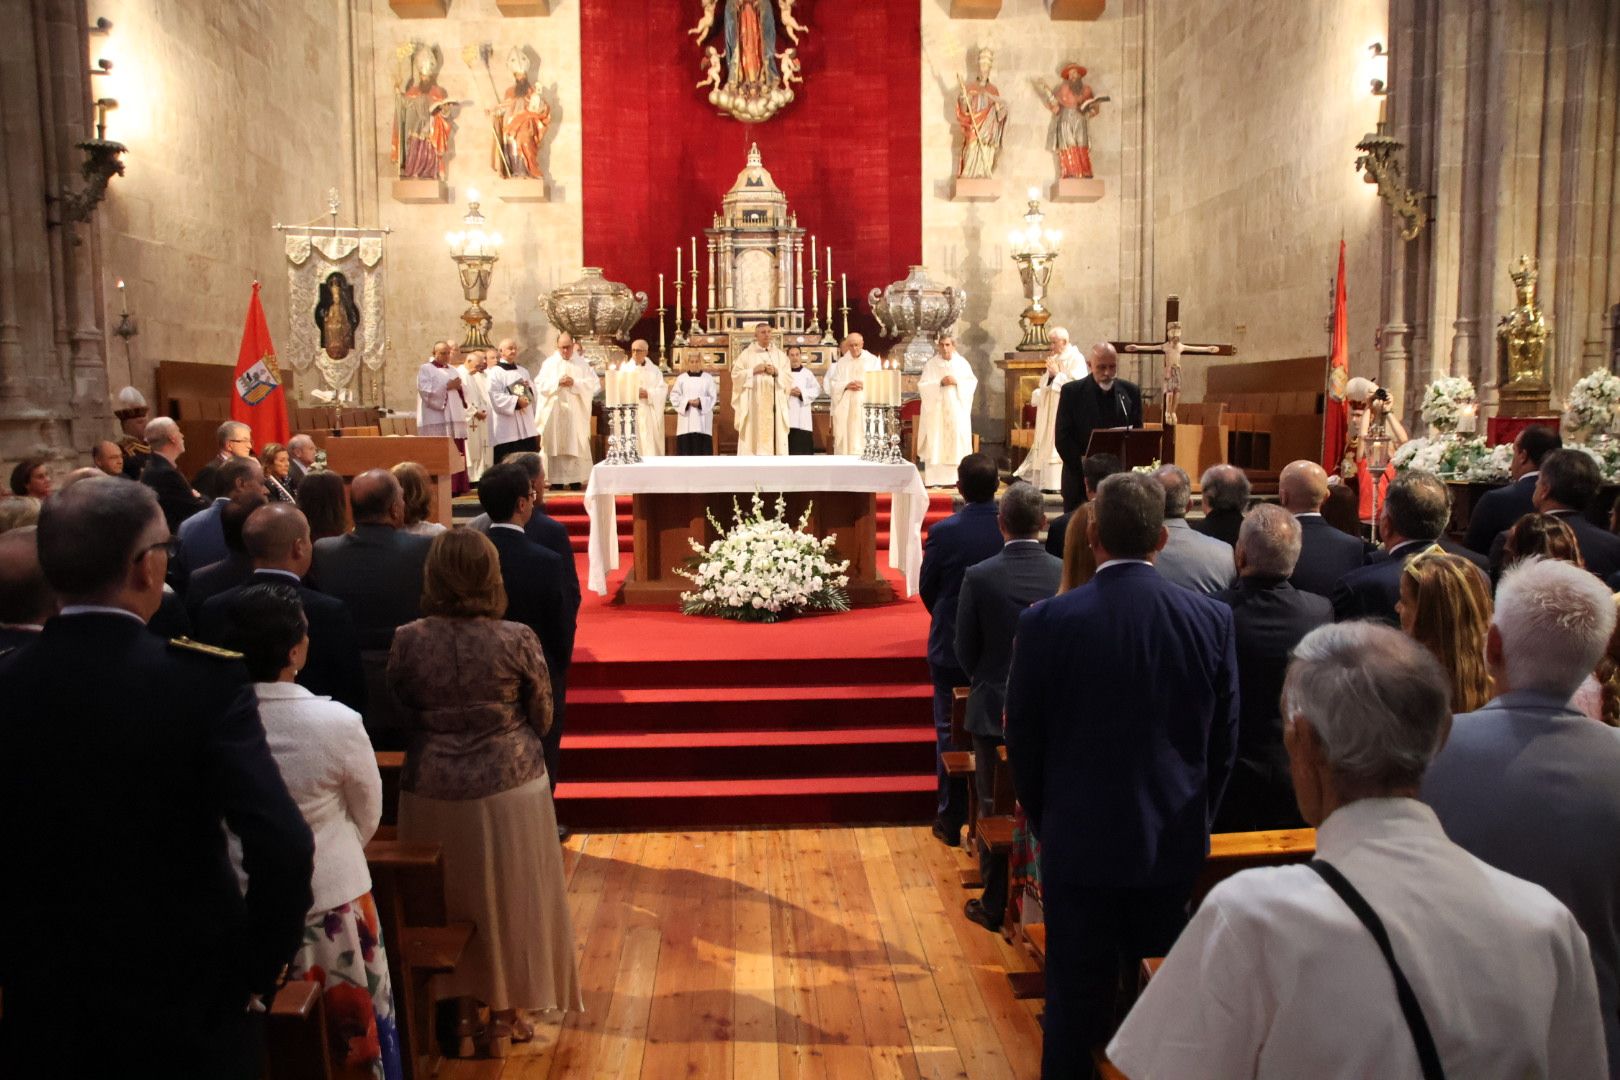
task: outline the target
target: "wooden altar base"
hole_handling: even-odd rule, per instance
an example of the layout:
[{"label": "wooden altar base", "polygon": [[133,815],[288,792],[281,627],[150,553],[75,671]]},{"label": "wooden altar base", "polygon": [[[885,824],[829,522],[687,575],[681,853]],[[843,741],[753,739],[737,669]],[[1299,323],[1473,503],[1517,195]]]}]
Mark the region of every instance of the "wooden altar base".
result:
[{"label": "wooden altar base", "polygon": [[[634,560],[618,599],[628,605],[679,605],[681,593],[691,588],[691,581],[674,573],[693,557],[689,539],[705,545],[718,538],[706,517],[709,512],[727,527],[734,523],[733,502],[748,508],[754,492],[639,494],[633,497]],[[813,507],[807,529],[818,538],[836,534],[835,559],[849,559],[847,591],[853,606],[881,604],[895,600],[895,589],[880,573],[878,561],[876,494],[864,492],[786,492],[787,517],[795,523],[808,506]],[[762,492],[767,507],[775,506],[776,493]]]}]

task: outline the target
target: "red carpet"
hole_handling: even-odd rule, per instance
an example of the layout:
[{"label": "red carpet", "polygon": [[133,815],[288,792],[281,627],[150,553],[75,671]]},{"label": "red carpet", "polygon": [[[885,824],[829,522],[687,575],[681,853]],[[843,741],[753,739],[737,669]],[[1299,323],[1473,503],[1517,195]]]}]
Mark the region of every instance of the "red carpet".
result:
[{"label": "red carpet", "polygon": [[[568,691],[568,715],[557,801],[559,818],[573,828],[657,827],[847,822],[915,822],[931,819],[934,800],[934,754],[926,648],[928,616],[919,599],[762,625],[683,616],[673,609],[627,607],[611,602],[629,564],[609,576],[609,598],[587,592],[582,605]],[[566,522],[580,547],[587,527],[579,496],[548,495],[547,511]],[[936,494],[929,523],[950,513],[948,496]],[[587,571],[583,554],[577,555],[582,581]]]}]

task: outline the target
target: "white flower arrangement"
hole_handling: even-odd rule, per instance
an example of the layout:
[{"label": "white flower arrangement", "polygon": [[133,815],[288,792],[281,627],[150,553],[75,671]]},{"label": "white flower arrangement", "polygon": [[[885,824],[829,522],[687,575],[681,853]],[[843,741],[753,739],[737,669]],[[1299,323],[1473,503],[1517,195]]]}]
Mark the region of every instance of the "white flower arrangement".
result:
[{"label": "white flower arrangement", "polygon": [[1476,390],[1468,378],[1447,376],[1437,379],[1430,384],[1425,392],[1421,407],[1421,418],[1435,431],[1443,434],[1456,431],[1463,408],[1476,405]]},{"label": "white flower arrangement", "polygon": [[[1398,473],[1413,470],[1429,472],[1446,479],[1469,480],[1487,480],[1495,478],[1496,458],[1502,448],[1488,449],[1482,437],[1464,439],[1454,435],[1433,438],[1423,437],[1411,439],[1396,450],[1391,461]],[[1513,447],[1507,445],[1507,457],[1501,461],[1500,475],[1505,478]]]},{"label": "white flower arrangement", "polygon": [[774,516],[766,516],[762,496],[756,491],[746,516],[733,499],[737,524],[728,532],[710,513],[708,519],[720,537],[706,548],[695,540],[689,541],[697,555],[695,569],[676,572],[695,583],[692,590],[681,594],[683,614],[710,615],[750,622],[773,622],[803,611],[849,611],[847,560],[834,562],[828,557],[837,539],[832,535],[820,540],[806,530],[811,510],[808,506],[795,527],[786,520],[785,498],[777,496]]},{"label": "white flower arrangement", "polygon": [[1591,372],[1581,379],[1571,388],[1562,417],[1561,425],[1568,441],[1583,442],[1596,437],[1620,435],[1620,377],[1606,370]]}]

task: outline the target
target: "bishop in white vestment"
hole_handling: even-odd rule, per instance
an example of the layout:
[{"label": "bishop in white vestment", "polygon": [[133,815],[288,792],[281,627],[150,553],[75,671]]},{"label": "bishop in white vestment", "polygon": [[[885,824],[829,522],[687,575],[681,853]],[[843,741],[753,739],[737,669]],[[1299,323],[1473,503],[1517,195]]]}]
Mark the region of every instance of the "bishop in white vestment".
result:
[{"label": "bishop in white vestment", "polygon": [[486,370],[488,361],[486,353],[480,349],[467,354],[462,365],[458,368],[467,400],[467,437],[466,452],[469,480],[476,483],[482,472],[493,465],[493,444],[491,440],[492,414]]},{"label": "bishop in white vestment", "polygon": [[[458,451],[465,454],[467,406],[459,370],[449,364],[452,347],[446,340],[434,343],[432,358],[419,368],[417,380],[417,430],[419,435],[451,437],[455,443]],[[452,478],[452,494],[460,496],[471,489],[465,464]]]},{"label": "bishop in white vestment", "polygon": [[587,483],[593,461],[591,446],[591,405],[600,381],[571,338],[563,334],[559,339],[559,349],[545,360],[536,376],[535,389],[539,401],[538,422],[548,481],[556,486]]},{"label": "bishop in white vestment", "polygon": [[514,339],[504,339],[499,343],[497,364],[487,374],[491,412],[490,438],[495,464],[508,454],[519,452],[538,452],[535,392],[529,371],[515,361],[521,348]]},{"label": "bishop in white vestment", "polygon": [[845,339],[844,348],[827,377],[827,389],[831,405],[830,414],[833,454],[859,456],[864,452],[865,423],[863,406],[865,402],[864,375],[868,372],[882,369],[880,359],[864,350],[864,340],[860,334],[851,334]]},{"label": "bishop in white vestment", "polygon": [[955,352],[955,340],[947,335],[939,338],[938,353],[927,362],[917,383],[922,405],[916,429],[916,454],[924,465],[925,485],[932,487],[946,487],[955,484],[959,462],[972,452],[971,416],[977,381],[966,359]]},{"label": "bishop in white vestment", "polygon": [[665,442],[665,404],[668,393],[668,385],[659,366],[650,359],[648,342],[638,339],[632,343],[631,355],[637,366],[639,389],[637,428],[640,453],[643,458],[663,455]]},{"label": "bishop in white vestment", "polygon": [[1061,389],[1066,383],[1083,378],[1089,373],[1089,366],[1083,354],[1071,343],[1068,331],[1063,327],[1051,329],[1052,353],[1047,357],[1046,368],[1038,385],[1031,393],[1031,403],[1037,407],[1033,440],[1028,454],[1014,475],[1037,485],[1042,491],[1061,491],[1062,461],[1055,444],[1055,423]]},{"label": "bishop in white vestment", "polygon": [[738,432],[738,455],[784,455],[788,452],[790,369],[789,361],[784,351],[772,343],[770,325],[761,321],[755,325],[755,341],[739,353],[732,365],[732,399],[735,425]]}]

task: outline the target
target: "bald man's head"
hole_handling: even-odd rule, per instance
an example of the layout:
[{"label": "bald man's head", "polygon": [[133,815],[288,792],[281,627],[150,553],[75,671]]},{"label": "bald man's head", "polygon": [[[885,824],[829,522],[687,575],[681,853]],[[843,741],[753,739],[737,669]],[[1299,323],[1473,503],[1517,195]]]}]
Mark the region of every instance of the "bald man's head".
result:
[{"label": "bald man's head", "polygon": [[264,505],[253,511],[243,527],[243,545],[257,564],[282,560],[287,557],[299,540],[308,541],[310,534],[307,520],[301,511],[291,504],[277,502]]},{"label": "bald man's head", "polygon": [[107,440],[97,442],[92,452],[92,460],[95,467],[102,472],[111,476],[119,476],[123,474],[124,464],[124,457],[121,449],[117,443]]},{"label": "bald man's head", "polygon": [[1298,460],[1287,464],[1279,476],[1279,501],[1284,508],[1295,514],[1319,512],[1329,493],[1328,477],[1321,465],[1309,460]]},{"label": "bald man's head", "polygon": [[0,533],[0,623],[15,625],[41,625],[57,611],[58,600],[46,580],[38,557],[37,530],[31,525]]},{"label": "bald man's head", "polygon": [[397,526],[403,521],[404,511],[403,491],[399,482],[388,469],[373,469],[362,473],[353,480],[350,490],[351,513],[355,524],[381,524]]}]

